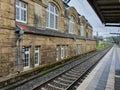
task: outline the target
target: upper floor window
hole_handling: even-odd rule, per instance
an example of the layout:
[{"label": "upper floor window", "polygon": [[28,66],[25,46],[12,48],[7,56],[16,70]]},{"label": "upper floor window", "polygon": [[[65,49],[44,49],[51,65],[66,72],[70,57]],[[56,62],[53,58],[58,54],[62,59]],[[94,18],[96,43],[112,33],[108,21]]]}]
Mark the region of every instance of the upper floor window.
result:
[{"label": "upper floor window", "polygon": [[74,17],[72,16],[70,16],[69,27],[69,33],[72,33],[73,35],[74,31]]},{"label": "upper floor window", "polygon": [[81,36],[84,36],[84,27],[82,23],[80,27],[81,27]]},{"label": "upper floor window", "polygon": [[90,33],[86,32],[86,38],[89,38],[89,34]]},{"label": "upper floor window", "polygon": [[27,22],[27,4],[19,0],[16,0],[16,21],[22,22],[25,23]]},{"label": "upper floor window", "polygon": [[50,28],[56,30],[58,29],[58,10],[56,6],[52,3],[49,3],[48,6],[46,14],[46,24],[47,28]]}]

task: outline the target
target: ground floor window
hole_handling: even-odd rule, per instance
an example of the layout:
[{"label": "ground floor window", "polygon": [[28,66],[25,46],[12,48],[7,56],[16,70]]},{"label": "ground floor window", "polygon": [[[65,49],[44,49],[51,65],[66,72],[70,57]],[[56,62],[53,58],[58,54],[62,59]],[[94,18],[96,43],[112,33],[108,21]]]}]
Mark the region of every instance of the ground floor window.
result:
[{"label": "ground floor window", "polygon": [[62,59],[66,57],[68,57],[68,45],[57,45],[56,48],[56,60]]},{"label": "ground floor window", "polygon": [[40,47],[39,46],[35,46],[35,51],[34,60],[34,64],[35,66],[39,66],[39,61],[40,63],[39,59],[40,61]]},{"label": "ground floor window", "polygon": [[24,69],[26,69],[30,68],[30,47],[23,47],[24,49],[24,60],[23,61],[24,65]]},{"label": "ground floor window", "polygon": [[57,46],[56,49],[56,58],[57,62],[59,59],[60,51],[59,50],[59,46]]},{"label": "ground floor window", "polygon": [[61,59],[65,58],[64,57],[64,46],[61,46]]},{"label": "ground floor window", "polygon": [[68,57],[68,44],[66,47],[66,57]]},{"label": "ground floor window", "polygon": [[76,55],[81,54],[82,45],[80,44],[78,44],[76,50],[76,54],[78,54]]},{"label": "ground floor window", "polygon": [[90,51],[90,45],[87,44],[86,46],[86,50],[89,51]]}]

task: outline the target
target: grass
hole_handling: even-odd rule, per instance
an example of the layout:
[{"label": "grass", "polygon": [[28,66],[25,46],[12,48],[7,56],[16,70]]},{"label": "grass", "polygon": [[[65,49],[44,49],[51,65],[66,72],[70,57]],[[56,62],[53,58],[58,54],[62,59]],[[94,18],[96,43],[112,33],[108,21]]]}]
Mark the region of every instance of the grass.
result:
[{"label": "grass", "polygon": [[109,45],[106,43],[105,43],[98,45],[96,48],[96,50],[101,51],[107,47]]}]

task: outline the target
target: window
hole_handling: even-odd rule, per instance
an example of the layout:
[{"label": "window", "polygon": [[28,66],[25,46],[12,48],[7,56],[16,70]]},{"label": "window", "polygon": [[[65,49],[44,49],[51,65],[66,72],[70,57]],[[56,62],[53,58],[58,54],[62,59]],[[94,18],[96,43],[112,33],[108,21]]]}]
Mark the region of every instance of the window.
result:
[{"label": "window", "polygon": [[16,0],[16,21],[22,22],[25,23],[27,22],[27,4],[19,0]]},{"label": "window", "polygon": [[47,28],[50,28],[56,30],[58,29],[58,10],[56,6],[52,3],[49,3],[48,6],[46,14],[46,24]]},{"label": "window", "polygon": [[66,57],[68,57],[68,44],[66,47]]},{"label": "window", "polygon": [[81,46],[82,45],[78,44],[76,49],[76,53],[77,55],[81,53]]},{"label": "window", "polygon": [[56,51],[56,59],[58,62],[59,58],[59,46],[57,46]]},{"label": "window", "polygon": [[61,59],[65,58],[64,57],[64,46],[61,46]]},{"label": "window", "polygon": [[88,32],[86,32],[86,38],[89,38]]},{"label": "window", "polygon": [[84,36],[84,27],[82,23],[81,28],[81,36]]},{"label": "window", "polygon": [[79,32],[78,30],[80,37],[81,35],[81,27],[79,25]]},{"label": "window", "polygon": [[34,57],[35,61],[34,62],[35,66],[39,66],[39,55],[40,57],[39,53],[40,55],[40,50],[39,46],[35,46],[35,53]]},{"label": "window", "polygon": [[73,35],[74,31],[74,20],[73,16],[70,16],[69,27],[69,33],[72,33]]},{"label": "window", "polygon": [[25,51],[24,54],[24,69],[28,69],[30,66],[30,48],[28,47],[23,47]]}]

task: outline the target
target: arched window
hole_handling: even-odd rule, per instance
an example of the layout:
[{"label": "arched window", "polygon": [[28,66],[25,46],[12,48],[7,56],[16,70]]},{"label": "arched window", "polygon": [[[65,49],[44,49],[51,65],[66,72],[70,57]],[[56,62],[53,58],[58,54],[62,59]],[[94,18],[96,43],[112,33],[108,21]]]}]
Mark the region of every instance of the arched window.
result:
[{"label": "arched window", "polygon": [[89,38],[89,32],[87,30],[86,34],[86,38]]},{"label": "arched window", "polygon": [[82,23],[81,26],[81,36],[84,36],[84,27]]},{"label": "arched window", "polygon": [[72,16],[70,16],[69,27],[69,33],[72,33],[73,35],[74,31],[74,17]]},{"label": "arched window", "polygon": [[49,3],[48,6],[46,16],[46,24],[47,28],[50,28],[56,30],[58,29],[58,10],[56,6],[52,3]]}]

